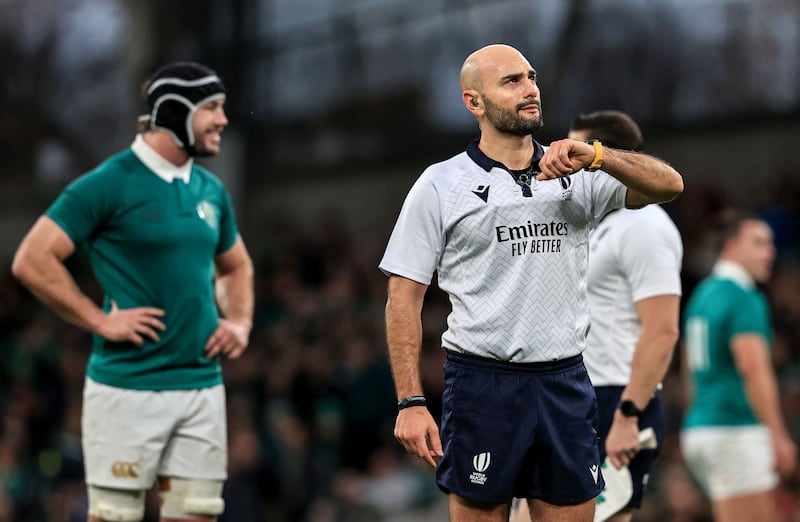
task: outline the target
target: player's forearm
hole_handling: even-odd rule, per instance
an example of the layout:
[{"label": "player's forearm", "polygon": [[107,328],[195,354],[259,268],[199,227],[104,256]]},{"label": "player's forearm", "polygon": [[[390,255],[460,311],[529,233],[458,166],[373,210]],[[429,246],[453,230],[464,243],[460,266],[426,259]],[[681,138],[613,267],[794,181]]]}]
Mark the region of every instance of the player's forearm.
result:
[{"label": "player's forearm", "polygon": [[402,299],[393,298],[390,293],[386,306],[386,327],[389,358],[398,399],[421,395],[423,395],[419,366],[422,337],[421,310],[410,302]]},{"label": "player's forearm", "polygon": [[252,325],[254,306],[254,300],[253,267],[251,262],[247,260],[228,273],[218,276],[216,283],[216,296],[221,315],[225,318],[243,325],[250,329]]},{"label": "player's forearm", "polygon": [[786,428],[780,406],[778,387],[774,374],[770,368],[766,368],[761,371],[754,372],[746,376],[745,381],[746,391],[752,408],[757,418],[775,434],[781,434],[786,432]]},{"label": "player's forearm", "polygon": [[650,155],[613,149],[604,149],[603,170],[617,179],[629,188],[639,193],[644,199],[638,203],[644,204],[670,201],[676,197],[682,192],[684,187],[681,175],[667,163]]},{"label": "player's forearm", "polygon": [[104,312],[87,296],[81,291],[62,262],[54,256],[23,252],[16,255],[12,267],[12,271],[15,277],[35,296],[64,320],[70,323],[92,332],[96,332],[105,317]]},{"label": "player's forearm", "polygon": [[639,408],[644,408],[648,403],[659,385],[663,380],[669,368],[678,334],[676,328],[675,331],[650,332],[643,330],[636,347],[632,361],[631,372],[629,382],[622,394],[622,399],[631,399]]}]

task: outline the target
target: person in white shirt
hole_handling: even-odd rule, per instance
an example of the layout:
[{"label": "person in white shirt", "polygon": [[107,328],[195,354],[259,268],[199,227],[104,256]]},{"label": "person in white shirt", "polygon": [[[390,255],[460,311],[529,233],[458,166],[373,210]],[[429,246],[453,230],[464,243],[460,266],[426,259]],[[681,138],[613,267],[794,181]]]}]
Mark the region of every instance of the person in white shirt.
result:
[{"label": "person in white shirt", "polygon": [[[437,486],[448,495],[451,521],[507,521],[512,497],[530,498],[530,510],[537,522],[559,520],[590,521],[594,512],[594,498],[604,488],[597,445],[595,394],[582,360],[589,323],[586,283],[589,232],[600,219],[614,209],[670,200],[684,190],[681,175],[666,163],[651,156],[606,148],[600,143],[562,139],[544,147],[531,136],[542,127],[542,103],[535,70],[518,50],[498,43],[473,52],[463,64],[460,77],[463,103],[478,121],[482,135],[466,151],[426,169],[408,193],[379,267],[389,276],[386,321],[388,347],[398,400],[395,436],[406,450],[436,468]],[[426,406],[420,378],[421,312],[424,296],[435,272],[453,307],[441,342],[447,352],[441,433]]]},{"label": "person in white shirt", "polygon": [[[618,469],[627,466],[631,474],[633,493],[628,504],[607,520],[629,522],[634,510],[641,506],[650,466],[659,451],[664,431],[664,410],[659,392],[660,384],[669,367],[679,333],[679,317],[683,245],[678,229],[664,210],[656,204],[639,209],[619,209],[607,214],[591,234],[587,279],[591,325],[583,357],[598,398],[598,430],[601,462],[608,456],[610,463]],[[620,111],[605,110],[579,115],[573,121],[567,137],[578,140],[598,139],[610,147],[638,152],[642,150],[643,140],[640,128],[630,116]],[[649,427],[655,429],[657,448],[639,450],[639,431]],[[515,508],[512,521],[530,520],[524,510]]]},{"label": "person in white shirt", "polygon": [[[657,204],[636,210],[621,209],[606,216],[590,237],[588,288],[592,328],[587,339],[584,361],[598,396],[601,459],[607,456],[614,467],[628,466],[633,480],[633,494],[629,505],[611,519],[616,522],[627,522],[641,505],[651,462],[658,454],[664,431],[664,409],[659,391],[662,380],[668,370],[679,334],[679,318],[683,245],[678,229],[665,211]],[[638,125],[628,115],[618,111],[601,111],[577,116],[568,135],[573,139],[592,138],[604,140],[611,147],[640,151],[643,143]],[[648,427],[655,429],[658,448],[638,450],[638,432]]]}]

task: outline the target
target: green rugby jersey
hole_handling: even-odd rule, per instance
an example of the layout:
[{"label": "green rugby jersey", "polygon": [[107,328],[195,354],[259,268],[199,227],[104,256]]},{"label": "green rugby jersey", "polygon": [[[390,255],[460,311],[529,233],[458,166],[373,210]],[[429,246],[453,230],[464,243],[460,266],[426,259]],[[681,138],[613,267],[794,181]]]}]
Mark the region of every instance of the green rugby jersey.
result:
[{"label": "green rugby jersey", "polygon": [[[731,347],[731,339],[738,334],[751,333],[763,336],[769,347],[772,343],[772,335],[769,308],[765,297],[754,285],[736,274],[737,267],[727,263],[699,284],[686,306],[684,325],[687,354],[687,365],[691,375],[692,399],[683,422],[684,428],[703,426],[732,426],[751,425],[759,423],[749,403],[743,381],[737,370]],[[729,276],[731,268],[734,277]]]},{"label": "green rugby jersey", "polygon": [[95,334],[86,375],[98,382],[115,387],[144,390],[194,389],[215,385],[223,382],[218,359],[208,360],[204,354],[204,345],[218,324],[218,315],[213,288],[214,256],[225,252],[234,245],[238,232],[229,196],[220,180],[200,166],[192,165],[189,184],[177,178],[170,184],[146,167],[131,149],[127,149],[71,183],[46,212],[68,235],[77,247],[87,251],[94,273],[105,295],[103,309],[110,310],[112,300],[122,309],[145,306],[161,308],[166,312],[162,320],[166,326],[157,343],[146,339],[143,345],[110,342]]}]

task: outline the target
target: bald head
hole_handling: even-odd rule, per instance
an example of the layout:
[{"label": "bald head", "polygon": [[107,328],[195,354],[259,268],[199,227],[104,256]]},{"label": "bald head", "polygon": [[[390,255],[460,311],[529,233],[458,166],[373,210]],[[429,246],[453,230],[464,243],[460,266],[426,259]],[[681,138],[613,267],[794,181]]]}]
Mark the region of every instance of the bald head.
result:
[{"label": "bald head", "polygon": [[492,44],[477,50],[468,56],[461,68],[460,78],[461,90],[468,90],[472,89],[480,91],[487,73],[494,71],[498,72],[512,64],[524,63],[527,68],[531,67],[528,61],[516,48],[503,44]]}]

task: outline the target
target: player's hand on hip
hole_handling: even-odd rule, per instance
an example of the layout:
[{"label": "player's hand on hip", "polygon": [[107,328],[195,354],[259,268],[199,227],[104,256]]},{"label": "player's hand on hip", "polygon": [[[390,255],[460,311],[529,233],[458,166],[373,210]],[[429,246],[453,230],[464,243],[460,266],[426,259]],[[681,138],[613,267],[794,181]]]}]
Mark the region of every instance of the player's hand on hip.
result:
[{"label": "player's hand on hip", "polygon": [[541,181],[549,179],[553,179],[570,175],[591,164],[594,160],[595,153],[594,146],[580,141],[566,139],[552,142],[540,160],[539,165],[541,172],[536,178]]},{"label": "player's hand on hip", "polygon": [[615,417],[606,439],[606,453],[613,466],[617,469],[628,466],[639,450],[639,431],[637,419],[634,417],[624,417],[617,411]]},{"label": "player's hand on hip", "polygon": [[420,457],[432,468],[436,468],[438,460],[443,454],[438,427],[426,406],[415,406],[399,410],[397,418],[394,433],[397,440],[401,443],[408,453]]},{"label": "player's hand on hip", "polygon": [[127,309],[119,309],[116,302],[111,300],[111,309],[105,316],[103,323],[97,328],[97,334],[110,341],[117,342],[131,342],[140,347],[146,339],[156,342],[160,340],[158,331],[164,331],[166,327],[159,318],[164,316],[164,310],[152,307],[139,307]]},{"label": "player's hand on hip", "polygon": [[220,318],[218,327],[210,337],[207,342],[205,348],[206,357],[210,359],[219,355],[229,359],[237,359],[243,354],[248,344],[250,329],[249,325],[246,325],[233,320]]}]

